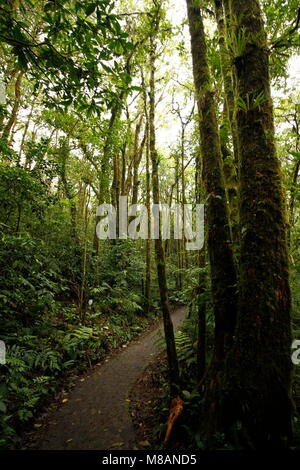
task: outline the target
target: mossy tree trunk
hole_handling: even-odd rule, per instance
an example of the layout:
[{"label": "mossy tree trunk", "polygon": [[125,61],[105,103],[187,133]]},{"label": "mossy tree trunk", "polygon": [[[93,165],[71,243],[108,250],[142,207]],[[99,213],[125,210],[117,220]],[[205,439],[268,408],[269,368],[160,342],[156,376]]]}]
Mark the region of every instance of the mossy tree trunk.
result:
[{"label": "mossy tree trunk", "polygon": [[235,346],[229,354],[225,373],[223,409],[223,421],[227,427],[232,423],[242,440],[242,444],[257,448],[280,447],[287,445],[291,436],[291,404],[290,400],[291,348],[290,299],[285,213],[279,162],[276,156],[274,141],[273,112],[270,91],[268,52],[261,9],[258,0],[230,0],[231,22],[235,25],[234,36],[234,68],[238,108],[236,112],[240,163],[240,204],[241,244],[240,267],[239,306]]},{"label": "mossy tree trunk", "polygon": [[[239,240],[238,215],[238,165],[239,167],[237,127],[235,116],[234,83],[227,37],[230,30],[230,21],[227,17],[227,30],[226,27],[226,10],[224,9],[223,0],[214,0],[215,10],[215,14],[217,23],[219,40],[219,48],[224,94],[224,100],[223,121],[220,130],[224,172],[225,184],[229,203],[233,242],[237,244]],[[230,133],[232,140],[232,151],[229,147],[228,144]]]},{"label": "mossy tree trunk", "polygon": [[217,23],[219,39],[219,45],[221,68],[223,81],[224,95],[229,124],[231,131],[233,148],[234,160],[235,165],[238,167],[238,154],[237,131],[236,122],[234,116],[234,84],[231,63],[227,40],[227,34],[230,29],[230,23],[227,19],[227,31],[226,28],[226,10],[223,6],[223,0],[214,0],[215,10],[215,14]]},{"label": "mossy tree trunk", "polygon": [[221,364],[225,356],[225,350],[231,345],[234,332],[236,316],[236,276],[231,244],[229,220],[222,165],[222,157],[218,127],[214,94],[211,87],[210,73],[207,56],[207,49],[202,19],[199,6],[195,6],[196,2],[192,0],[187,0],[187,7],[191,41],[194,80],[199,114],[201,155],[203,160],[203,179],[207,195],[206,214],[208,245],[208,251],[210,266],[213,303],[215,322],[215,362]]}]

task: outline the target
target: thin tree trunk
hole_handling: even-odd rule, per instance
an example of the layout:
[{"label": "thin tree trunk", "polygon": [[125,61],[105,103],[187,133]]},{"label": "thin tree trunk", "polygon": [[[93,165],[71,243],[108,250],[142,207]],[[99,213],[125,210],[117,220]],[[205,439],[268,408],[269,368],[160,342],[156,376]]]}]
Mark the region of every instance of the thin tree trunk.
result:
[{"label": "thin tree trunk", "polygon": [[291,237],[291,231],[295,223],[295,213],[294,215],[295,209],[295,199],[297,191],[297,183],[299,175],[300,165],[300,160],[297,160],[294,166],[293,173],[292,184],[290,194],[291,192],[290,199],[290,205],[289,209],[290,213],[290,221],[289,225],[290,227],[288,236],[289,240],[289,244],[290,243]]},{"label": "thin tree trunk", "polygon": [[183,224],[182,235],[182,265],[183,269],[188,267],[188,263],[187,250],[185,250],[185,235],[184,231],[185,223],[185,214],[184,207],[186,203],[185,190],[186,192],[185,173],[185,162],[184,164],[185,158],[185,123],[182,122],[181,141],[181,176],[182,198],[182,206],[181,204],[182,212],[182,220]]},{"label": "thin tree trunk", "polygon": [[[226,38],[226,30],[225,13],[222,0],[214,0],[216,17],[219,37],[219,46],[224,93],[224,107],[222,129],[223,138],[222,149],[224,173],[226,190],[228,197],[230,212],[230,218],[232,230],[232,237],[234,242],[238,243],[240,238],[238,222],[238,170],[239,164],[237,127],[235,115],[234,86],[230,55]],[[230,133],[232,137],[233,151],[233,158],[228,158],[231,154],[227,147],[226,141]],[[227,28],[230,29],[230,23],[228,18],[228,23]]]},{"label": "thin tree trunk", "polygon": [[149,135],[149,127],[147,121],[146,126],[147,143],[146,146],[146,205],[148,213],[148,236],[146,242],[146,264],[145,287],[145,306],[144,311],[146,315],[149,314],[151,302],[151,235],[150,237],[151,229],[151,208],[150,204],[151,200],[151,191],[150,168],[150,158]]},{"label": "thin tree trunk", "polygon": [[[294,215],[295,207],[295,202],[297,191],[297,183],[299,174],[300,166],[300,161],[298,157],[294,165],[292,176],[292,183],[290,191],[289,215],[289,222],[288,239],[288,243],[290,247],[291,241],[291,232],[294,226],[295,222],[295,213]],[[294,119],[294,126],[296,134],[296,141],[295,152],[299,152],[300,135],[299,134],[299,124],[297,114],[297,110],[296,108]]]},{"label": "thin tree trunk", "polygon": [[133,161],[133,174],[132,197],[132,205],[137,204],[138,198],[138,189],[139,183],[138,178],[138,174],[140,162],[142,157],[143,149],[145,142],[145,134],[144,135],[141,143],[139,147],[139,135],[140,135],[143,118],[143,116],[142,116],[137,124],[136,128],[134,148]]},{"label": "thin tree trunk", "polygon": [[[164,328],[166,343],[171,391],[172,395],[175,390],[175,386],[179,386],[179,368],[177,358],[175,343],[173,326],[171,318],[171,313],[169,304],[165,265],[165,258],[163,244],[161,236],[161,227],[159,227],[159,238],[155,240],[155,247],[158,279],[161,302],[163,316]],[[159,19],[155,18],[155,25],[154,30],[150,39],[150,103],[149,122],[150,144],[150,153],[152,165],[152,178],[153,200],[154,204],[159,204],[160,200],[159,191],[158,156],[156,149],[155,122],[155,63],[156,49],[154,37],[159,28]]]},{"label": "thin tree trunk", "polygon": [[21,95],[21,85],[24,72],[20,71],[18,75],[15,84],[15,98],[14,103],[10,117],[7,123],[4,128],[2,135],[3,140],[4,139],[8,139],[9,136],[12,128],[17,120],[19,108],[20,107]]},{"label": "thin tree trunk", "polygon": [[[106,193],[108,192],[109,184],[109,166],[112,159],[113,154],[112,153],[113,135],[115,127],[115,123],[119,120],[122,110],[123,103],[125,102],[128,94],[128,90],[121,90],[118,102],[112,107],[111,114],[108,129],[107,135],[104,147],[101,167],[100,180],[98,196],[98,205],[104,204]],[[97,234],[97,226],[100,220],[100,217],[96,217],[96,225],[94,234],[93,247],[93,252],[96,257],[99,253],[99,240]],[[130,76],[131,68],[131,61],[135,51],[135,47],[130,51],[126,61],[125,68],[126,73]]]},{"label": "thin tree trunk", "polygon": [[205,254],[204,250],[198,253],[198,266],[204,270],[199,273],[199,281],[197,301],[198,327],[197,350],[197,380],[199,384],[202,380],[205,372],[206,366],[206,303],[203,295],[205,292],[207,287],[206,284],[206,276],[204,272],[205,264]]},{"label": "thin tree trunk", "polygon": [[[214,0],[216,17],[219,37],[219,46],[224,92],[229,123],[231,130],[235,165],[238,169],[238,142],[236,121],[234,115],[235,106],[234,97],[234,86],[233,79],[230,56],[226,39],[227,37],[226,33],[225,10],[223,6],[222,0]],[[230,24],[228,24],[226,28],[230,29]]]},{"label": "thin tree trunk", "polygon": [[[18,68],[14,68],[11,72],[10,76],[7,83],[6,82],[5,90],[6,94],[11,83],[15,77],[18,72]],[[1,108],[0,111],[0,131],[2,131],[3,127],[4,118],[5,118],[4,108]],[[6,74],[8,77],[10,71],[7,71]]]},{"label": "thin tree trunk", "polygon": [[[112,146],[113,134],[116,122],[119,118],[121,113],[121,104],[117,103],[112,109],[105,143],[103,151],[101,166],[101,171],[99,177],[100,179],[98,197],[98,206],[102,205],[105,201],[105,197],[108,193],[109,183],[109,167],[112,157]],[[96,229],[100,219],[97,215],[96,220],[96,226],[94,234],[93,249],[94,255],[98,256],[99,250],[99,241]],[[120,101],[122,102],[125,93],[121,93]]]},{"label": "thin tree trunk", "polygon": [[145,131],[146,157],[146,204],[148,216],[147,224],[148,228],[148,236],[146,242],[146,261],[145,284],[145,291],[144,295],[145,299],[144,304],[144,311],[145,315],[149,315],[151,304],[151,286],[152,282],[151,265],[152,267],[151,250],[152,245],[151,238],[151,185],[150,162],[150,146],[149,123],[149,118],[147,96],[147,90],[145,82],[144,77],[143,69],[141,67],[142,86],[143,90],[144,108],[144,112],[146,120]]},{"label": "thin tree trunk", "polygon": [[15,229],[16,234],[19,232],[21,220],[22,212],[22,208],[20,204],[18,204],[18,214],[17,218],[16,231]]},{"label": "thin tree trunk", "polygon": [[126,139],[122,148],[121,155],[121,165],[122,169],[121,174],[121,195],[125,195],[126,174],[126,156],[127,142]]},{"label": "thin tree trunk", "polygon": [[[202,383],[206,368],[206,348],[207,344],[206,337],[206,301],[203,295],[207,289],[207,274],[205,270],[206,264],[206,247],[204,246],[197,254],[197,264],[200,269],[199,274],[199,279],[197,301],[198,327],[197,330],[198,335],[197,340],[197,380],[198,384]],[[201,157],[200,152],[197,152],[196,158],[195,179],[195,199],[197,204],[201,204],[202,200],[202,196],[204,192],[201,177]]]},{"label": "thin tree trunk", "polygon": [[[182,291],[182,284],[183,286],[182,277],[182,269],[183,265],[182,256],[182,241],[183,240],[179,239],[176,241],[177,249],[177,265],[179,272],[177,276],[177,288]],[[180,196],[180,192],[179,179],[180,178],[179,171],[179,156],[180,155],[176,154],[175,171],[176,191],[177,205],[181,204]]]},{"label": "thin tree trunk", "polygon": [[33,111],[36,104],[36,100],[38,95],[36,94],[33,98],[33,99],[30,110],[25,126],[20,146],[18,157],[18,165],[20,165],[22,153],[24,148],[24,145],[28,130],[32,117]]},{"label": "thin tree trunk", "polygon": [[88,231],[88,208],[90,196],[90,192],[88,188],[87,201],[85,205],[84,227],[83,254],[83,261],[82,280],[80,289],[79,304],[79,315],[80,319],[84,324],[86,312],[86,294],[87,296],[86,287],[86,281],[88,269],[87,256]]},{"label": "thin tree trunk", "polygon": [[72,233],[75,241],[79,244],[79,239],[77,227],[77,210],[73,192],[69,182],[67,181],[66,170],[66,166],[68,158],[70,154],[69,140],[64,140],[61,145],[60,149],[61,165],[60,178],[62,185],[63,192],[65,196],[68,200],[70,205],[70,215],[72,227]]}]

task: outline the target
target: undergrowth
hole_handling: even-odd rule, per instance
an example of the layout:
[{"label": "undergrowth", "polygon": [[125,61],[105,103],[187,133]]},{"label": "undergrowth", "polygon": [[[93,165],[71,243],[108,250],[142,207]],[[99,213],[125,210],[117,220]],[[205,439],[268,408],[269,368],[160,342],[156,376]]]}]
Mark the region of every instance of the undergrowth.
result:
[{"label": "undergrowth", "polygon": [[[144,318],[138,317],[134,321],[126,316],[110,315],[109,317],[105,316],[91,326],[64,324],[58,325],[50,321],[42,325],[38,324],[32,328],[23,329],[22,335],[14,333],[4,338],[7,345],[6,354],[6,364],[1,366],[0,405],[0,427],[1,431],[0,448],[5,448],[20,441],[20,434],[32,424],[44,403],[62,386],[70,373],[81,373],[88,367],[104,358],[106,354],[121,345],[130,341],[135,335],[139,333],[152,321],[153,317]],[[66,312],[70,319],[70,307]]]}]

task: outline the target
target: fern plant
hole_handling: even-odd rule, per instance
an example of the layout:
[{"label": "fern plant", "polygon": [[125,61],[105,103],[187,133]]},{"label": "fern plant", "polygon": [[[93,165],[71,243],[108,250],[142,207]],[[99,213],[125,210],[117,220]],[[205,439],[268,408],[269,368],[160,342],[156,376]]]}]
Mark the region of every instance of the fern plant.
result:
[{"label": "fern plant", "polygon": [[177,353],[178,358],[179,362],[184,363],[188,366],[195,363],[196,359],[196,345],[191,337],[188,332],[179,330],[175,334],[175,341]]}]

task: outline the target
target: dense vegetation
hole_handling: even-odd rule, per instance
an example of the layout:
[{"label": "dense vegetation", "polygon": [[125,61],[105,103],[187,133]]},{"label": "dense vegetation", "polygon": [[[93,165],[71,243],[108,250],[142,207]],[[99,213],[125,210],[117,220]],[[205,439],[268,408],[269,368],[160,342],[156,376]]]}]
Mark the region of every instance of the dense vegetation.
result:
[{"label": "dense vegetation", "polygon": [[[238,448],[299,447],[300,387],[298,368],[292,369],[292,339],[300,339],[299,292],[300,259],[299,240],[300,95],[297,81],[292,79],[298,64],[300,13],[297,1],[231,0],[198,1],[144,0],[136,4],[131,0],[37,0],[1,0],[0,5],[0,320],[0,339],[6,344],[6,364],[0,364],[0,446],[6,448],[17,441],[26,424],[30,424],[49,396],[54,393],[71,370],[81,370],[104,357],[107,352],[128,341],[162,312],[169,374],[168,398],[181,397],[184,403],[183,425],[189,432],[189,445],[196,448]],[[167,238],[159,226],[157,238],[99,240],[99,205],[107,203],[120,212],[120,196],[127,196],[129,205],[142,204],[149,210],[145,226],[150,234],[152,203],[177,204],[186,218],[183,205],[205,203],[205,241],[202,249],[186,250],[188,236]],[[190,314],[184,328],[174,336],[170,305],[180,303],[190,306]],[[128,222],[138,228],[134,213],[129,213]]]}]

